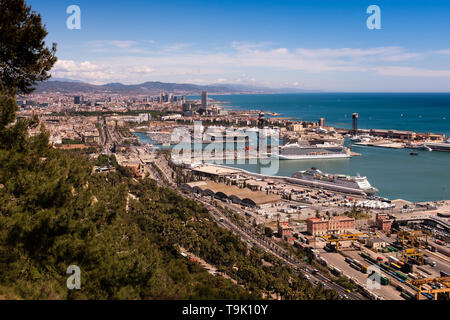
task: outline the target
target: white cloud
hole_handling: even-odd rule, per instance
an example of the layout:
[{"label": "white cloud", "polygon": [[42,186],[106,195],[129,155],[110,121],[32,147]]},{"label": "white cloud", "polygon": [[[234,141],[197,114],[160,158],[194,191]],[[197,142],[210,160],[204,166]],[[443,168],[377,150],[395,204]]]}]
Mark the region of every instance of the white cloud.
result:
[{"label": "white cloud", "polygon": [[191,43],[174,43],[176,44],[172,44],[164,48],[164,51],[169,52],[173,52],[180,51],[189,47],[191,47],[195,44]]},{"label": "white cloud", "polygon": [[[279,84],[281,79],[296,87],[304,85],[307,78],[325,74],[327,78],[339,78],[345,73],[371,74],[394,77],[450,77],[450,71],[419,68],[417,62],[427,57],[431,52],[423,53],[410,52],[400,47],[350,48],[318,48],[314,49],[302,48],[291,49],[276,46],[271,42],[254,43],[232,42],[230,50],[223,52],[192,51],[187,53],[184,49],[195,45],[188,43],[178,43],[161,47],[159,51],[150,51],[140,48],[138,43],[131,41],[105,41],[98,43],[89,43],[93,49],[108,45],[117,47],[118,52],[117,56],[76,63],[72,60],[59,60],[53,71],[54,76],[76,79],[98,83],[116,81],[127,83],[137,83],[150,80],[173,81],[182,81],[202,84],[209,83],[245,83],[257,85]],[[279,74],[277,80],[272,77],[273,73]],[[441,55],[448,50],[440,50]]]},{"label": "white cloud", "polygon": [[137,43],[136,41],[128,40],[101,40],[99,41],[89,41],[84,44],[88,47],[95,48],[104,48],[108,46],[118,48],[129,48],[138,44]]},{"label": "white cloud", "polygon": [[433,51],[433,53],[443,55],[450,55],[450,49],[445,49],[441,50]]},{"label": "white cloud", "polygon": [[402,67],[395,66],[391,67],[380,67],[375,69],[378,74],[390,76],[403,77],[450,77],[450,70],[439,70],[425,69],[409,67]]},{"label": "white cloud", "polygon": [[155,70],[146,66],[134,66],[129,69],[129,72],[134,73],[149,74],[154,72]]}]

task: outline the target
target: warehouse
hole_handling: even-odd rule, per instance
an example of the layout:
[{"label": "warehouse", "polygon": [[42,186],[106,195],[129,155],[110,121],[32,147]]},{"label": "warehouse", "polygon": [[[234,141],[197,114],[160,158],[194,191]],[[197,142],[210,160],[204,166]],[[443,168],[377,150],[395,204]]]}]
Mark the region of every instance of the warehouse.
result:
[{"label": "warehouse", "polygon": [[222,201],[226,201],[229,200],[234,203],[250,207],[260,207],[264,205],[280,202],[281,198],[280,196],[259,191],[252,191],[246,188],[240,188],[210,181],[196,181],[198,182],[187,183],[182,186],[183,189],[187,191],[214,197]]}]

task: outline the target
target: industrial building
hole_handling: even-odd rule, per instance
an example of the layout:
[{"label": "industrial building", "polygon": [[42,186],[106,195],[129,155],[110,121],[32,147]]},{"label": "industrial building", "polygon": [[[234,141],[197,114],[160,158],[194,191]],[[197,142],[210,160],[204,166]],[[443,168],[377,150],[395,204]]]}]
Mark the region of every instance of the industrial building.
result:
[{"label": "industrial building", "polygon": [[388,215],[386,214],[377,213],[376,218],[376,224],[379,229],[383,231],[390,231],[392,224],[392,220],[390,220]]},{"label": "industrial building", "polygon": [[286,240],[290,239],[292,236],[293,228],[291,227],[287,221],[278,221],[277,225],[278,229],[278,235],[282,238]]},{"label": "industrial building", "polygon": [[246,188],[240,188],[210,181],[198,181],[196,182],[186,183],[181,187],[185,190],[191,192],[214,197],[222,201],[230,201],[237,204],[246,206],[259,208],[264,205],[276,203],[281,201],[281,197],[277,195],[259,191],[252,191]]},{"label": "industrial building", "polygon": [[367,239],[367,245],[369,248],[377,250],[383,248],[387,246],[386,242],[384,240],[376,238],[371,238],[373,239]]},{"label": "industrial building", "polygon": [[306,220],[307,224],[307,232],[314,236],[319,236],[329,234],[337,234],[344,233],[355,228],[355,219],[344,216],[339,216],[337,217],[333,217],[329,219],[324,217],[316,218],[310,218]]}]

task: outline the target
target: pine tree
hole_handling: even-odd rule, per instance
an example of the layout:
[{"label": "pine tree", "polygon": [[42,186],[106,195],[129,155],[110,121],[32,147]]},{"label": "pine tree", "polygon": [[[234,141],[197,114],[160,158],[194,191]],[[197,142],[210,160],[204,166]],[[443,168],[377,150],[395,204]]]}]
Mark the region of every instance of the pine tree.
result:
[{"label": "pine tree", "polygon": [[41,16],[35,12],[22,0],[0,0],[0,80],[6,93],[10,95],[31,93],[36,82],[47,80],[50,76],[49,72],[57,59],[55,56],[56,44],[54,43],[51,49],[47,48],[44,39],[47,35],[47,31],[42,24]]},{"label": "pine tree", "polygon": [[[0,0],[0,149],[11,149],[15,148],[20,151],[25,151],[28,142],[27,135],[28,129],[36,127],[39,122],[37,117],[18,121],[15,125],[11,125],[15,120],[15,115],[18,109],[15,98],[16,94],[24,94],[31,93],[34,89],[36,82],[45,80],[50,77],[49,71],[57,60],[55,56],[56,44],[53,44],[52,49],[47,48],[44,39],[48,33],[42,23],[40,15],[35,13],[23,0]],[[38,138],[45,138],[45,133]]]}]

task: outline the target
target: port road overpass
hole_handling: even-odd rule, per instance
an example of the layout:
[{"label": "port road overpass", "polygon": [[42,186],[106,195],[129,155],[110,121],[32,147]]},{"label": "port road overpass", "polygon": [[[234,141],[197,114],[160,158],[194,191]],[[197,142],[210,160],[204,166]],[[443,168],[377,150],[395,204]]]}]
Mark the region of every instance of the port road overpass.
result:
[{"label": "port road overpass", "polygon": [[413,216],[405,217],[398,217],[397,216],[396,221],[400,223],[403,222],[417,221],[416,222],[422,221],[423,222],[427,222],[435,226],[439,226],[445,230],[446,232],[450,233],[450,222],[442,218],[436,216],[430,215],[420,215],[416,216],[412,215]]}]

